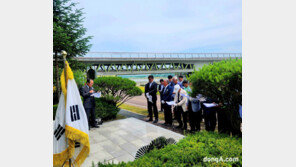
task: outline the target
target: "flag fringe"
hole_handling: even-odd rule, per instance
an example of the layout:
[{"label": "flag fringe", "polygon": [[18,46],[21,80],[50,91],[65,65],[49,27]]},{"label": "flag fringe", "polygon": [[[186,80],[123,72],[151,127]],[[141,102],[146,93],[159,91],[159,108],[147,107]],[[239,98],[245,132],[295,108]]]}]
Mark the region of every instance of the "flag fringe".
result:
[{"label": "flag fringe", "polygon": [[66,128],[66,137],[71,140],[72,140],[75,146],[75,141],[80,143],[83,144],[83,148],[82,149],[76,158],[75,161],[76,166],[78,166],[79,167],[84,161],[89,154],[90,150],[89,138],[88,134],[79,130],[74,128],[67,125],[66,124],[65,130]]},{"label": "flag fringe", "polygon": [[[60,80],[61,84],[61,88],[64,95],[65,100],[65,104],[67,100],[66,101],[67,97],[67,89],[65,81],[65,76],[64,72],[65,70],[64,68],[61,74]],[[74,79],[74,75],[67,61],[66,60],[67,67],[67,71],[66,69],[67,73],[67,78],[66,78],[68,82],[68,79]]]},{"label": "flag fringe", "polygon": [[55,154],[53,156],[53,165],[57,167],[60,166],[61,166],[71,157],[73,157],[75,150],[75,142],[71,141],[68,138],[68,144],[69,144],[68,148],[67,148],[63,151],[61,153]]}]

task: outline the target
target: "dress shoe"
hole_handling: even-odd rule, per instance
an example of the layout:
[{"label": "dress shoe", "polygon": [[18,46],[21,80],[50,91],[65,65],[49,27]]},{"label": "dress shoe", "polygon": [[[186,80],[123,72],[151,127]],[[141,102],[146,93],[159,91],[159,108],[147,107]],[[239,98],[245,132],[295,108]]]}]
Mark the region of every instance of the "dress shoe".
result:
[{"label": "dress shoe", "polygon": [[158,119],[156,119],[152,122],[155,123],[159,122],[158,121]]},{"label": "dress shoe", "polygon": [[97,125],[93,126],[91,127],[93,128],[99,128],[99,126]]},{"label": "dress shoe", "polygon": [[145,121],[147,122],[154,121],[151,119],[147,120]]}]

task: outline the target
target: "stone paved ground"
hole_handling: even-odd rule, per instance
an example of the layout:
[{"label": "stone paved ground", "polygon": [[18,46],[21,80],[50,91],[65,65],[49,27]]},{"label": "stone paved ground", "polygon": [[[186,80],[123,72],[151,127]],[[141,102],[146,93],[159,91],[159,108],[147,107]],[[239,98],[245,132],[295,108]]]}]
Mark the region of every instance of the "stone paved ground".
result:
[{"label": "stone paved ground", "polygon": [[[188,128],[186,132],[183,130],[175,128],[176,127],[179,125],[176,120],[173,120],[173,126],[170,127],[162,125],[164,122],[164,120],[159,120],[158,123],[154,124],[152,122],[148,122],[148,123],[164,128],[180,134],[183,135],[186,133],[190,133],[188,132],[190,129],[189,120],[188,118],[188,122],[187,124]],[[148,118],[147,116],[136,113],[133,113],[133,112],[121,109],[119,113],[117,114],[123,115],[127,117],[131,117],[139,119],[144,121],[148,120]],[[204,120],[202,120],[201,125],[201,130],[205,130]],[[216,125],[216,129],[217,131],[217,127]]]},{"label": "stone paved ground", "polygon": [[[138,149],[145,145],[149,144],[152,140],[160,136],[171,137],[177,141],[185,136],[174,132],[146,122],[132,117],[124,119],[104,123],[97,129],[91,129],[89,134],[90,140],[90,148],[91,146],[90,154],[81,167],[90,167],[94,160],[95,165],[98,161],[102,162],[106,161],[110,162],[112,161],[116,163],[123,161],[133,161],[136,153]],[[81,148],[77,148],[77,151]]]}]

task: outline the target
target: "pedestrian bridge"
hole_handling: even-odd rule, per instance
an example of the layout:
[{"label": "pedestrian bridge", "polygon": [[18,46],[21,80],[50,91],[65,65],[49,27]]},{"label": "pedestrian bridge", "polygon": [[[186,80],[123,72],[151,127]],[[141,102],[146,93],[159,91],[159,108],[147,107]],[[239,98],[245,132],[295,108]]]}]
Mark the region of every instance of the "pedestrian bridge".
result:
[{"label": "pedestrian bridge", "polygon": [[192,72],[205,64],[207,64],[226,59],[240,58],[242,57],[241,53],[154,53],[132,52],[89,52],[85,57],[79,57],[75,58],[76,60],[84,63],[89,65],[96,73],[96,75],[123,75],[146,74],[175,73],[188,73]]}]

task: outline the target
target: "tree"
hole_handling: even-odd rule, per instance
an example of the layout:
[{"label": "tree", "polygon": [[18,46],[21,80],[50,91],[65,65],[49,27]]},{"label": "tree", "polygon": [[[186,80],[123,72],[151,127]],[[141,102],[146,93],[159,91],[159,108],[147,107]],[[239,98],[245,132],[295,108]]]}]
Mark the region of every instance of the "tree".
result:
[{"label": "tree", "polygon": [[62,61],[62,57],[59,53],[64,49],[67,53],[67,59],[69,62],[70,66],[74,69],[73,67],[85,67],[71,58],[81,56],[86,54],[89,50],[92,44],[88,44],[92,36],[85,36],[86,32],[86,28],[83,27],[83,21],[84,19],[82,9],[77,9],[76,7],[77,3],[74,3],[69,0],[53,0],[53,45],[54,67],[54,78],[57,91],[58,95],[60,94],[59,75],[59,67],[62,67]]},{"label": "tree", "polygon": [[141,89],[136,86],[136,82],[133,81],[126,78],[116,77],[99,77],[94,80],[94,86],[95,90],[101,91],[103,97],[109,101],[110,101],[118,107],[125,102],[131,98],[135,96],[139,96],[143,94],[142,93]]},{"label": "tree", "polygon": [[211,98],[216,99],[223,104],[222,110],[225,111],[226,117],[230,122],[230,126],[229,128],[233,135],[240,135],[240,122],[238,110],[239,104],[242,104],[242,59],[230,59],[219,62],[216,62],[212,64],[205,65],[197,71],[192,74],[189,79],[192,83],[192,92],[191,96],[195,97],[196,95],[201,94],[207,97]]}]

